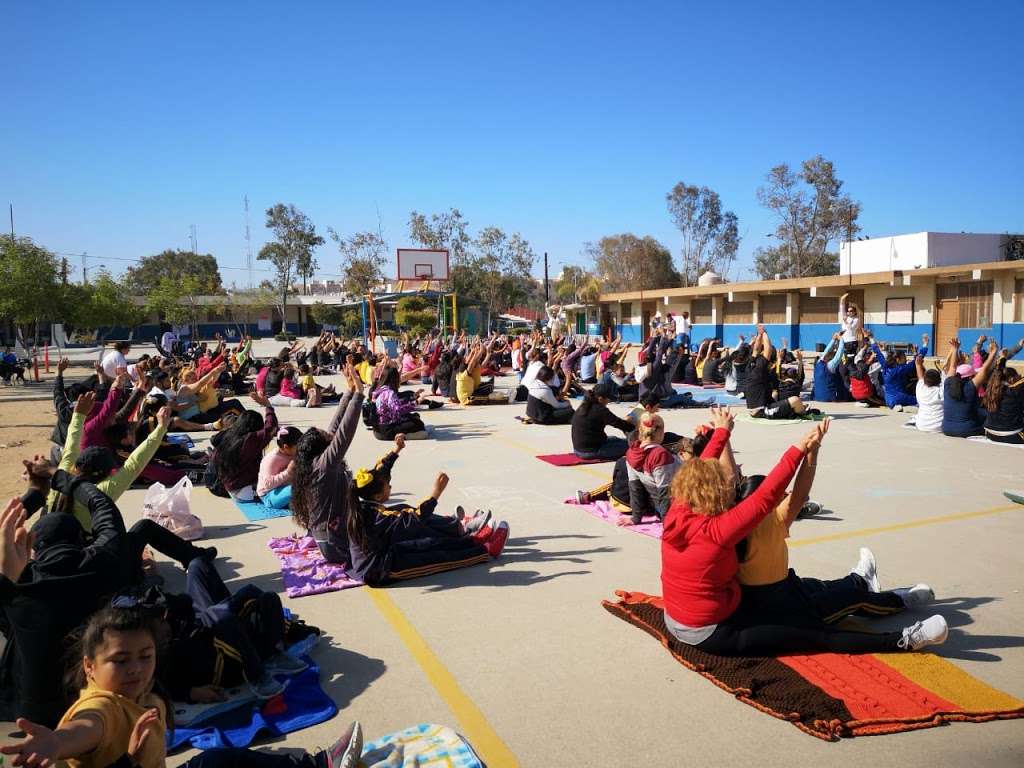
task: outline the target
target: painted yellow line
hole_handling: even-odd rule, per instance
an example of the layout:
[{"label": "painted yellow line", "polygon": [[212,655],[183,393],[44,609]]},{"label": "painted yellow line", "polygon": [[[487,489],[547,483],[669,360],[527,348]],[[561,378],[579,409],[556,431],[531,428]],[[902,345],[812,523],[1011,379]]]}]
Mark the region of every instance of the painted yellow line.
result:
[{"label": "painted yellow line", "polygon": [[890,525],[863,529],[804,539],[792,540],[788,542],[789,548],[854,538],[861,538],[877,534],[898,531],[942,523],[958,521],[987,516],[1015,510],[1023,510],[1024,506],[1018,505],[1011,505],[984,510],[928,517]]},{"label": "painted yellow line", "polygon": [[367,589],[370,599],[395,631],[441,697],[457,719],[460,731],[489,766],[514,768],[519,765],[515,757],[491,726],[484,715],[463,690],[454,677],[435,654],[384,589]]}]

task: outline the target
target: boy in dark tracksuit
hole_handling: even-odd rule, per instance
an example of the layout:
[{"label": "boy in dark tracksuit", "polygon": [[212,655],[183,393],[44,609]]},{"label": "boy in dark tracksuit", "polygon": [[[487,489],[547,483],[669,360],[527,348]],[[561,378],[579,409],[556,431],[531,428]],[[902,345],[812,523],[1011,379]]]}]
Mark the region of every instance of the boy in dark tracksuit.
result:
[{"label": "boy in dark tracksuit", "polygon": [[396,580],[416,578],[489,561],[500,554],[508,537],[508,523],[487,524],[490,513],[478,513],[474,518],[464,519],[434,515],[438,499],[448,484],[448,477],[443,472],[437,476],[431,496],[415,507],[407,504],[385,505],[391,493],[390,477],[393,466],[405,444],[403,434],[395,439],[396,449],[382,458],[372,470],[360,469],[354,476],[355,493],[359,498],[358,509],[349,515],[350,574],[372,586],[381,586]]}]

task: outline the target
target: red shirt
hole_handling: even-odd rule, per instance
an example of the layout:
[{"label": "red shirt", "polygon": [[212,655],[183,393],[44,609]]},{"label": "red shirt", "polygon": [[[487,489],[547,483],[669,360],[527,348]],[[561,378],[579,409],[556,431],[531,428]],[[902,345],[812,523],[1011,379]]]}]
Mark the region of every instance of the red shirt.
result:
[{"label": "red shirt", "polygon": [[850,377],[850,388],[851,394],[855,400],[860,401],[866,400],[875,395],[874,387],[870,380],[866,377],[862,379]]},{"label": "red shirt", "polygon": [[685,502],[674,501],[666,514],[662,539],[662,585],[665,608],[671,618],[687,627],[701,627],[716,624],[728,618],[736,609],[740,601],[740,588],[736,577],[738,566],[735,545],[750,533],[765,516],[778,505],[786,488],[792,479],[803,457],[802,451],[794,446],[789,448],[780,461],[755,492],[731,509],[717,516],[710,516],[694,513]]}]

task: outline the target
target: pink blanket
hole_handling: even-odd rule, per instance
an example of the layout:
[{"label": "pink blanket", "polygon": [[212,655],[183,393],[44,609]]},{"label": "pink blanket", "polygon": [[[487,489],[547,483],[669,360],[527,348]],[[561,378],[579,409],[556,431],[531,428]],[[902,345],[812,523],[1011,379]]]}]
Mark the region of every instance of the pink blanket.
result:
[{"label": "pink blanket", "polygon": [[[574,498],[566,499],[564,503],[578,506],[593,516],[615,525],[621,515],[608,501],[596,501],[589,504],[580,505]],[[662,534],[663,526],[662,522],[655,516],[649,516],[642,519],[641,523],[637,525],[622,526],[624,530],[628,530],[648,536],[660,539]]]},{"label": "pink blanket", "polygon": [[336,591],[353,587],[362,586],[362,582],[351,579],[346,573],[343,566],[327,562],[322,555],[314,539],[308,536],[300,537],[273,537],[269,542],[269,546],[280,561],[284,586],[289,597],[298,597]]}]

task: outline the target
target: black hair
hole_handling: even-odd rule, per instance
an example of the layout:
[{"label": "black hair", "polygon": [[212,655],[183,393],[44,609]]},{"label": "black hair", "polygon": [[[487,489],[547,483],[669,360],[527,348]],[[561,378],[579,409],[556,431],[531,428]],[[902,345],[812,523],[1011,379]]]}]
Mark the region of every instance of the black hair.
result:
[{"label": "black hair", "polygon": [[94,659],[105,641],[108,632],[134,632],[138,631],[150,633],[156,646],[157,640],[157,632],[155,622],[145,611],[138,608],[125,608],[105,607],[92,615],[74,646],[74,653],[68,657],[66,681],[70,689],[76,692],[85,686],[85,677],[81,662],[82,658]]},{"label": "black hair", "polygon": [[693,438],[692,445],[693,455],[696,457],[700,457],[710,441],[713,431],[709,430],[700,433]]},{"label": "black hair", "polygon": [[396,392],[398,391],[400,383],[400,374],[397,368],[392,366],[388,366],[383,373],[378,383],[378,387],[387,387]]},{"label": "black hair", "polygon": [[297,427],[289,426],[284,428],[283,433],[279,431],[276,444],[280,447],[293,446],[297,445],[302,436],[302,432]]},{"label": "black hair", "polygon": [[247,437],[263,428],[264,424],[263,416],[256,411],[247,409],[241,413],[231,426],[223,432],[214,455],[218,477],[223,481],[227,468],[240,466],[242,448]]},{"label": "black hair", "polygon": [[[313,500],[312,477],[315,461],[327,448],[332,438],[326,432],[314,427],[306,431],[296,445],[296,452],[293,462],[292,500],[291,505],[293,520],[302,529],[309,529],[313,511]],[[342,469],[344,472],[344,461]]]},{"label": "black hair", "polygon": [[299,372],[304,375],[309,374],[310,368],[308,364],[304,363],[299,366]]},{"label": "black hair", "polygon": [[935,387],[941,385],[941,375],[939,371],[935,369],[929,369],[925,371],[923,380],[928,387]]},{"label": "black hair", "polygon": [[963,378],[957,373],[955,373],[949,377],[949,384],[948,395],[953,399],[957,401],[963,401]]},{"label": "black hair", "polygon": [[537,372],[536,379],[542,382],[547,383],[554,375],[554,370],[550,367],[544,364]]}]

